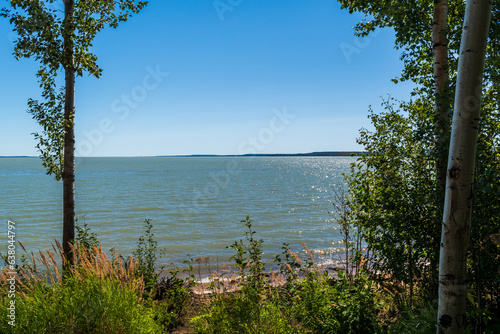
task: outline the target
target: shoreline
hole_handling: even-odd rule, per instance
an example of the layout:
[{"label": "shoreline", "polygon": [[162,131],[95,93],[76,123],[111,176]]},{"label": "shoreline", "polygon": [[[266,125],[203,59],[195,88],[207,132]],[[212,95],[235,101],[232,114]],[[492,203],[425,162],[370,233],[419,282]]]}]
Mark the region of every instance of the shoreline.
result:
[{"label": "shoreline", "polygon": [[[209,268],[206,266],[200,268],[193,266],[193,270],[190,271],[186,268],[177,268],[180,269],[176,274],[176,278],[185,279],[189,277],[193,277],[195,282],[205,284],[211,282],[213,277],[218,277],[233,278],[239,275],[232,266],[227,265],[216,268]],[[336,260],[338,261],[325,263],[320,262],[313,264],[315,268],[321,271],[327,271],[329,275],[335,275],[336,272],[341,271],[345,271],[345,261],[341,260]],[[278,265],[272,265],[264,264],[264,268],[263,272],[266,277],[269,277],[280,274],[280,269]],[[159,279],[172,277],[169,270],[163,270]],[[350,266],[350,270],[355,267]]]},{"label": "shoreline", "polygon": [[[177,157],[340,157],[361,156],[366,154],[369,152],[361,151],[322,151],[318,152],[298,153],[284,153],[240,154],[190,154],[168,155],[135,156],[79,156],[76,158],[154,158]],[[18,156],[0,156],[0,159],[23,158],[21,159],[28,158],[30,159],[35,158],[39,158],[39,156],[20,155]]]},{"label": "shoreline", "polygon": [[[231,271],[222,274],[214,273],[194,280],[194,284],[191,288],[194,294],[204,296],[216,293],[223,293],[240,291],[239,282],[240,275]],[[286,283],[286,279],[279,269],[275,270],[267,271],[263,272],[267,280],[272,287],[276,287],[284,285]],[[315,267],[316,270],[321,273],[325,271],[330,279],[337,279],[339,270],[345,273],[345,262],[343,263],[339,262],[336,266],[332,265],[323,267],[320,265]],[[357,273],[357,268],[350,265],[350,269]],[[300,273],[298,278],[302,279],[305,273]],[[184,280],[188,277],[181,277],[176,277]]]}]

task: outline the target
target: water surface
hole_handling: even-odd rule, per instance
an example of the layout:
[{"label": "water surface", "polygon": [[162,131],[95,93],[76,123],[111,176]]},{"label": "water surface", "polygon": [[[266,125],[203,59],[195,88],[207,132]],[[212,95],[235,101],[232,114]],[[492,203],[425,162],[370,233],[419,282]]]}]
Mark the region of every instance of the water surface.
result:
[{"label": "water surface", "polygon": [[[138,237],[144,232],[143,225],[144,219],[151,219],[154,225],[153,231],[160,247],[168,253],[160,260],[164,264],[174,263],[179,266],[187,259],[210,256],[210,263],[227,261],[232,252],[225,247],[242,238],[246,227],[240,222],[248,214],[254,222],[257,238],[264,240],[264,259],[269,261],[280,252],[283,241],[289,243],[292,249],[299,250],[301,240],[317,253],[323,253],[325,259],[334,260],[340,256],[341,236],[332,213],[332,187],[343,183],[342,173],[347,171],[353,157],[140,157],[134,158],[77,158],[76,193],[77,216],[82,223],[84,217],[92,231],[96,232],[105,249],[115,246],[118,252],[128,255],[136,248]],[[0,163],[0,218],[6,231],[7,219],[16,222],[16,237],[30,250],[49,248],[53,238],[62,239],[62,184],[46,174],[38,158],[1,158]],[[6,245],[6,233],[2,233],[2,241]]]}]

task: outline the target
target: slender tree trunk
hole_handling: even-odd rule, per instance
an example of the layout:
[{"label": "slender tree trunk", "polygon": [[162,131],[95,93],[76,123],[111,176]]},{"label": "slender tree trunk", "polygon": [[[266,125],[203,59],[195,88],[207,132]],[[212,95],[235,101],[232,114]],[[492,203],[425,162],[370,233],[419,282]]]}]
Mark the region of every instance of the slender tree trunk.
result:
[{"label": "slender tree trunk", "polygon": [[465,324],[467,285],[467,251],[470,235],[471,213],[473,194],[474,171],[481,102],[482,79],[484,67],[487,39],[491,14],[491,0],[467,0],[460,51],[453,120],[448,162],[446,190],[443,214],[439,276],[439,301],[437,334],[464,334]]},{"label": "slender tree trunk", "polygon": [[[448,67],[448,39],[447,35],[448,25],[448,0],[435,0],[434,7],[432,31],[433,59],[434,95],[435,100],[434,117],[434,135],[436,170],[436,201],[437,215],[442,213],[445,196],[446,176],[448,153],[450,130],[449,132],[450,114],[449,76]],[[437,268],[439,260],[437,256],[431,258],[431,287],[429,293],[435,296],[438,286]],[[436,225],[439,224],[440,219],[436,216]],[[437,247],[438,237],[436,233],[435,241]],[[441,226],[435,226],[437,230]]]},{"label": "slender tree trunk", "polygon": [[448,0],[435,0],[432,31],[433,57],[433,72],[435,83],[435,116],[434,131],[436,150],[436,172],[438,191],[438,202],[440,206],[443,202],[444,198],[449,141],[449,114],[450,102],[448,86],[449,79],[448,68],[448,47],[447,30],[448,8]]},{"label": "slender tree trunk", "polygon": [[64,27],[64,56],[65,82],[65,111],[64,115],[65,123],[64,146],[63,193],[63,249],[69,264],[73,263],[74,255],[71,251],[70,244],[75,237],[75,194],[74,190],[75,176],[75,135],[74,126],[75,104],[75,75],[74,64],[73,35],[74,31],[73,24],[74,0],[64,0],[65,8],[65,21],[67,22]]}]

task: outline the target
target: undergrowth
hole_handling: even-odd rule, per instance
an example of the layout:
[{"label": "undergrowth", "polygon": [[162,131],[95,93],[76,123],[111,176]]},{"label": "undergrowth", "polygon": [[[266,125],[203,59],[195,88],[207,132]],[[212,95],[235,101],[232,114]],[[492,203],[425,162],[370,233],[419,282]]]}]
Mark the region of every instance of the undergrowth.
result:
[{"label": "undergrowth", "polygon": [[[21,264],[16,266],[15,272],[5,267],[0,274],[0,305],[10,305],[12,300],[15,304],[15,312],[11,312],[5,307],[0,307],[0,333],[166,333],[181,325],[191,295],[190,280],[185,281],[177,278],[178,269],[170,270],[170,277],[158,280],[161,271],[155,270],[156,262],[160,257],[156,242],[153,238],[151,221],[145,220],[145,236],[140,237],[137,250],[128,258],[118,254],[113,250],[110,257],[102,250],[95,233],[91,233],[89,228],[85,222],[77,227],[76,239],[73,243],[72,251],[76,254],[74,263],[67,272],[63,273],[60,265],[66,261],[60,244],[56,241],[51,250],[40,251],[36,254],[23,254]],[[11,280],[15,279],[15,299],[7,293]]]},{"label": "undergrowth", "polygon": [[[5,320],[0,322],[0,333],[170,333],[180,327],[189,332],[205,334],[228,333],[347,333],[436,333],[436,306],[413,294],[411,303],[406,302],[410,293],[403,288],[391,290],[371,278],[361,254],[357,257],[356,269],[327,271],[315,261],[314,254],[303,243],[304,257],[291,250],[288,244],[283,245],[283,252],[273,260],[279,271],[267,272],[262,258],[264,241],[257,238],[252,221],[248,216],[243,221],[246,228],[244,238],[227,247],[234,250],[233,267],[225,267],[219,272],[214,272],[209,283],[195,282],[193,274],[185,279],[178,278],[179,269],[171,269],[169,277],[163,277],[156,263],[161,256],[152,232],[153,224],[147,219],[144,224],[145,234],[138,239],[137,250],[128,257],[119,254],[113,249],[109,256],[102,250],[95,233],[91,233],[86,223],[78,227],[73,249],[76,261],[67,273],[62,273],[60,264],[65,261],[61,245],[56,241],[52,249],[24,255],[13,273],[5,267],[0,275],[0,305],[9,305],[12,299],[9,295],[10,278],[15,277],[15,327]],[[470,320],[481,319],[486,330],[468,326],[465,333],[497,333],[498,322],[491,313],[471,304],[467,316]],[[0,314],[1,319],[8,319],[9,309],[1,307]],[[347,250],[358,245],[346,243]],[[194,291],[201,291],[195,298]]]},{"label": "undergrowth", "polygon": [[214,287],[213,292],[201,314],[191,320],[195,333],[377,333],[383,330],[378,318],[383,306],[377,295],[376,287],[362,274],[352,280],[341,273],[337,279],[333,279],[315,263],[313,254],[303,245],[307,258],[302,260],[284,244],[284,261],[279,255],[275,261],[281,266],[281,272],[270,275],[273,279],[267,280],[262,259],[262,240],[257,240],[249,216],[243,222],[247,228],[245,235],[245,241],[241,240],[229,246],[237,252],[232,258],[235,263],[237,288],[232,290],[222,289],[220,284]]}]

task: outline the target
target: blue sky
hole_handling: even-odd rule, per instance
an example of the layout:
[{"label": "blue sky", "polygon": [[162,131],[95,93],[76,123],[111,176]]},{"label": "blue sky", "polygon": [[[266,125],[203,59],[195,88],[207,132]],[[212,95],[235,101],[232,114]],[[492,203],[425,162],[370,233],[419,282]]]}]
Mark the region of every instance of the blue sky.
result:
[{"label": "blue sky", "polygon": [[[370,127],[367,112],[369,105],[380,106],[381,96],[389,95],[406,100],[412,88],[410,84],[393,84],[390,79],[399,75],[403,66],[394,47],[394,34],[389,28],[365,39],[355,39],[352,28],[364,16],[343,11],[334,0],[266,0],[174,0],[166,1],[152,0],[142,12],[115,29],[105,29],[95,40],[93,51],[98,57],[104,75],[99,79],[85,76],[76,81],[76,122],[77,154],[81,156],[137,156],[191,154],[291,153],[296,152],[362,150],[355,142],[360,127]],[[12,56],[12,27],[3,18],[0,22],[0,70],[2,74],[0,85],[2,121],[0,125],[0,155],[38,155],[32,133],[41,130],[25,109],[27,98],[39,98],[40,92],[35,75],[38,66],[35,61],[24,59],[17,61]],[[3,7],[8,1],[1,0]]]}]

